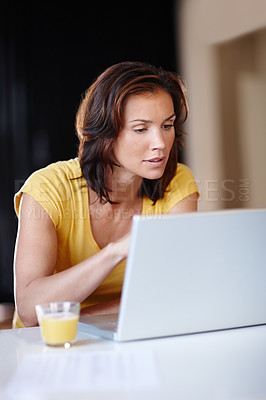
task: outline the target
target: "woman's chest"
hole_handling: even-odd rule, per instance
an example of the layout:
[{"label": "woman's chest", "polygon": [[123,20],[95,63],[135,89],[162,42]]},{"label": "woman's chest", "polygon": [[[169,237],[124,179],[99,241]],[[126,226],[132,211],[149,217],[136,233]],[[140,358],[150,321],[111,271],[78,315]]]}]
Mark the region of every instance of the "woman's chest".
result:
[{"label": "woman's chest", "polygon": [[101,249],[111,242],[118,240],[130,231],[132,223],[132,219],[135,214],[141,214],[141,205],[136,205],[135,207],[129,208],[114,206],[105,204],[104,206],[97,207],[90,207],[90,224],[93,237],[96,242]]}]

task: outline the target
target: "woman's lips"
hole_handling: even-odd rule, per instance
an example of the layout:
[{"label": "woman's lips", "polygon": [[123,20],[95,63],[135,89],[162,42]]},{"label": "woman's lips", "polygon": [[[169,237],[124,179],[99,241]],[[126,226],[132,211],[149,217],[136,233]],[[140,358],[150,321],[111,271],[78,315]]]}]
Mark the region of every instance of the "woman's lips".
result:
[{"label": "woman's lips", "polygon": [[166,157],[155,157],[150,159],[144,160],[145,163],[155,166],[160,166],[164,164]]}]

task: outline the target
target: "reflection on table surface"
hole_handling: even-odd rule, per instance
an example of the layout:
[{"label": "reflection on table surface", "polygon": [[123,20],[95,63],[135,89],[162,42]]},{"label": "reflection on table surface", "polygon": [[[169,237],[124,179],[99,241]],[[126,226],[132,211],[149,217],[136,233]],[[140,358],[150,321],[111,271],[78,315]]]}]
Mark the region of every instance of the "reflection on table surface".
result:
[{"label": "reflection on table surface", "polygon": [[[50,348],[42,343],[39,327],[0,331],[0,398],[7,399],[17,398],[24,399],[33,398],[37,395],[40,399],[117,399],[159,399],[239,399],[266,399],[266,325],[260,326],[164,338],[123,343],[118,343],[97,338],[79,331],[76,343],[68,349]],[[27,377],[26,371],[34,382],[40,383],[34,386]]]}]

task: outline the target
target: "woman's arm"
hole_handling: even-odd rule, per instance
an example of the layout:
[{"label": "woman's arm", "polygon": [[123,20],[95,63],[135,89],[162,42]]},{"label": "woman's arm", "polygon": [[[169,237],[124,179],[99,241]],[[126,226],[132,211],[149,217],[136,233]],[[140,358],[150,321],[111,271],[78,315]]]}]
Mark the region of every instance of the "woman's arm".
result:
[{"label": "woman's arm", "polygon": [[186,212],[197,211],[197,207],[198,195],[195,191],[195,193],[191,194],[181,201],[174,206],[173,207],[169,212],[169,214],[183,213]]},{"label": "woman's arm", "polygon": [[15,288],[14,286],[16,305],[18,314],[23,323],[27,326],[32,326],[37,324],[37,320],[35,310],[35,304],[53,301],[58,301],[69,300],[81,302],[92,293],[101,282],[107,277],[117,264],[123,260],[127,255],[129,240],[129,234],[117,242],[111,243],[98,253],[67,270],[54,274],[57,254],[57,236],[55,228],[52,221],[44,209],[29,195],[23,194],[21,202],[19,224],[16,246],[14,264]]},{"label": "woman's arm", "polygon": [[108,314],[117,313],[119,312],[120,302],[120,298],[114,300],[103,303],[85,307],[81,309],[80,314],[83,315],[93,315]]}]

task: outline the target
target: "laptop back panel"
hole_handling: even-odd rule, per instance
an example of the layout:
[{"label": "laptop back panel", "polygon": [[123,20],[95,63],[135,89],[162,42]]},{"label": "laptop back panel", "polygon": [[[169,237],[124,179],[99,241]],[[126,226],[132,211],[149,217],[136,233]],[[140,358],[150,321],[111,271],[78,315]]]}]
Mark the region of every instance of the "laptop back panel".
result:
[{"label": "laptop back panel", "polygon": [[130,250],[124,280],[116,340],[130,340],[175,335],[261,324],[266,322],[266,210],[233,210],[217,212],[159,216],[148,219],[140,216],[134,217]]}]

